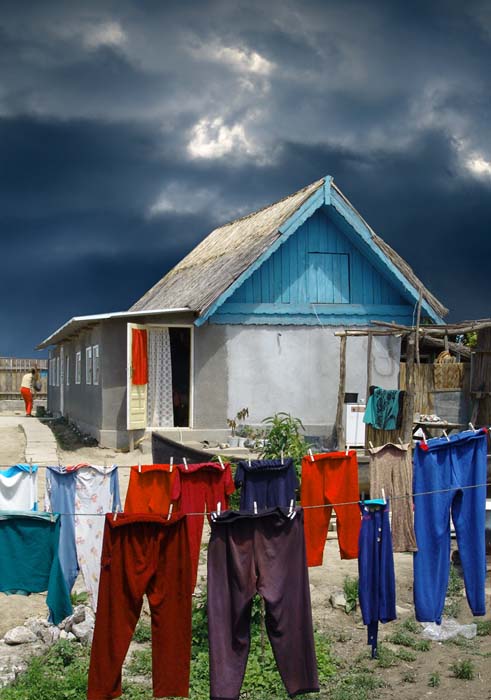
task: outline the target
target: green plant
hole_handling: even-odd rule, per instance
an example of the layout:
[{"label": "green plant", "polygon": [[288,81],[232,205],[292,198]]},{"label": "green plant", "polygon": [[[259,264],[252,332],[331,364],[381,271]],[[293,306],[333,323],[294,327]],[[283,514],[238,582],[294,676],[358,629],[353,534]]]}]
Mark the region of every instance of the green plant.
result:
[{"label": "green plant", "polygon": [[151,626],[149,622],[142,618],[138,622],[133,635],[133,640],[139,643],[143,643],[147,642],[151,640]]},{"label": "green plant", "polygon": [[477,628],[477,636],[484,636],[491,635],[491,620],[479,620],[479,619],[475,621]]},{"label": "green plant", "polygon": [[431,644],[430,640],[425,639],[421,639],[416,641],[414,648],[417,651],[426,652],[430,650],[431,646]]},{"label": "green plant", "polygon": [[416,634],[420,632],[421,628],[420,624],[413,618],[408,618],[401,623],[401,627],[405,630],[414,634]]},{"label": "green plant", "polygon": [[73,606],[81,604],[87,604],[88,600],[88,593],[84,591],[79,592],[75,592],[73,591],[70,595],[70,599]]},{"label": "green plant", "polygon": [[236,414],[234,418],[228,418],[226,422],[231,431],[233,437],[235,436],[237,427],[240,421],[244,420],[249,415],[249,411],[246,407],[239,410]]},{"label": "green plant", "polygon": [[358,578],[353,578],[349,576],[345,576],[343,583],[343,589],[346,601],[345,611],[349,614],[351,612],[356,609],[357,602],[358,596]]},{"label": "green plant", "polygon": [[467,659],[456,661],[456,662],[452,664],[450,668],[456,678],[463,680],[472,680],[475,675],[475,669],[474,665],[472,661]]},{"label": "green plant", "polygon": [[392,666],[397,665],[398,661],[398,657],[392,650],[385,646],[379,643],[377,650],[377,663],[380,668],[388,668]]},{"label": "green plant", "polygon": [[455,566],[451,564],[449,572],[449,577],[447,591],[447,597],[453,597],[460,596],[462,592],[463,586],[463,582]]},{"label": "green plant", "polygon": [[298,474],[300,473],[301,462],[302,458],[307,452],[309,446],[301,432],[305,430],[301,420],[285,412],[279,412],[271,416],[266,418],[261,422],[266,425],[268,429],[263,448],[260,453],[261,458],[270,459],[279,459],[282,455],[292,457]]},{"label": "green plant", "polygon": [[457,618],[459,614],[461,606],[461,601],[455,598],[447,598],[444,608],[444,614],[452,618]]},{"label": "green plant", "polygon": [[127,667],[128,672],[133,675],[137,675],[150,676],[152,672],[152,652],[151,648],[145,648],[140,650],[136,650],[132,655]]},{"label": "green plant", "polygon": [[440,674],[437,672],[433,672],[429,675],[428,682],[428,686],[431,687],[439,687],[441,682]]},{"label": "green plant", "polygon": [[411,662],[415,661],[417,657],[415,653],[404,647],[399,650],[397,655],[399,659],[407,662]]},{"label": "green plant", "polygon": [[357,670],[343,676],[337,677],[330,684],[328,696],[330,700],[369,700],[375,696],[374,691],[385,685],[384,681],[375,675],[370,671],[361,671]]},{"label": "green plant", "polygon": [[393,644],[414,648],[416,644],[416,641],[412,635],[399,628],[393,634],[388,637],[387,641]]},{"label": "green plant", "polygon": [[402,674],[402,681],[405,683],[415,683],[416,681],[416,674],[414,670],[410,669],[409,669]]}]

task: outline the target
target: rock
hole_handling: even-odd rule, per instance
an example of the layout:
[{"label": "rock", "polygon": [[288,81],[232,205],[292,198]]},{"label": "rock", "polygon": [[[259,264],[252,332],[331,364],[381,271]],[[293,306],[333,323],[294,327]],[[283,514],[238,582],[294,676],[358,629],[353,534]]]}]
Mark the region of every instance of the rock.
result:
[{"label": "rock", "polygon": [[59,638],[64,640],[73,641],[77,639],[73,633],[71,632],[67,632],[66,630],[62,630],[61,629]]},{"label": "rock", "polygon": [[343,589],[335,589],[331,594],[329,600],[333,608],[345,610],[347,602]]},{"label": "rock", "polygon": [[69,632],[75,624],[79,624],[85,621],[87,615],[90,615],[93,619],[93,613],[91,608],[82,604],[75,606],[72,614],[60,623],[59,627]]},{"label": "rock", "polygon": [[92,642],[93,633],[94,629],[94,623],[89,619],[85,619],[83,622],[73,625],[71,631],[80,642],[88,644]]},{"label": "rock", "polygon": [[16,645],[34,642],[37,641],[37,637],[35,633],[31,630],[24,626],[19,626],[7,631],[3,638],[7,645]]}]

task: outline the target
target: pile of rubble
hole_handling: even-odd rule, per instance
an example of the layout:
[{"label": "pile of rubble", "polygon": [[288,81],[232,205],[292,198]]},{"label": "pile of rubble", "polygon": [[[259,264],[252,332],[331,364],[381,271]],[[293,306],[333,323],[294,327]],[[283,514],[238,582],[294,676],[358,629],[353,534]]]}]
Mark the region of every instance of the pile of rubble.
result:
[{"label": "pile of rubble", "polygon": [[55,626],[42,617],[32,617],[27,619],[22,626],[18,626],[8,630],[0,641],[0,688],[14,681],[18,674],[25,671],[31,658],[45,653],[51,645],[61,639],[69,640],[91,645],[95,621],[94,614],[90,607],[83,605],[79,605],[74,608],[73,613],[59,624]]}]

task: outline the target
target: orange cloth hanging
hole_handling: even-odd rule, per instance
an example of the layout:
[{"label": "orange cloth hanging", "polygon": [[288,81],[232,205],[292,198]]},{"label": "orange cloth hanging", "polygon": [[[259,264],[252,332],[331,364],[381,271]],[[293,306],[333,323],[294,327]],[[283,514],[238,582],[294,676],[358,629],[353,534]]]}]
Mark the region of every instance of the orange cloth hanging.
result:
[{"label": "orange cloth hanging", "polygon": [[147,331],[144,329],[138,329],[132,328],[132,385],[142,385],[148,383],[148,369],[147,346]]}]

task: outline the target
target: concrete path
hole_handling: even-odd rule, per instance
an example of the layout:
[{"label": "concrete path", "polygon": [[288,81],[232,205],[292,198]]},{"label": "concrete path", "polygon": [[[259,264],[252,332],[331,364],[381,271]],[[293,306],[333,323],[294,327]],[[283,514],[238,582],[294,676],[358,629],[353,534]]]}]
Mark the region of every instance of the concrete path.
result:
[{"label": "concrete path", "polygon": [[31,459],[33,464],[49,465],[54,465],[58,464],[58,457],[57,444],[52,432],[49,427],[34,417],[14,416],[4,416],[0,415],[0,430],[4,427],[15,427],[20,426],[24,432],[26,437],[25,458],[26,463],[30,463]]}]

